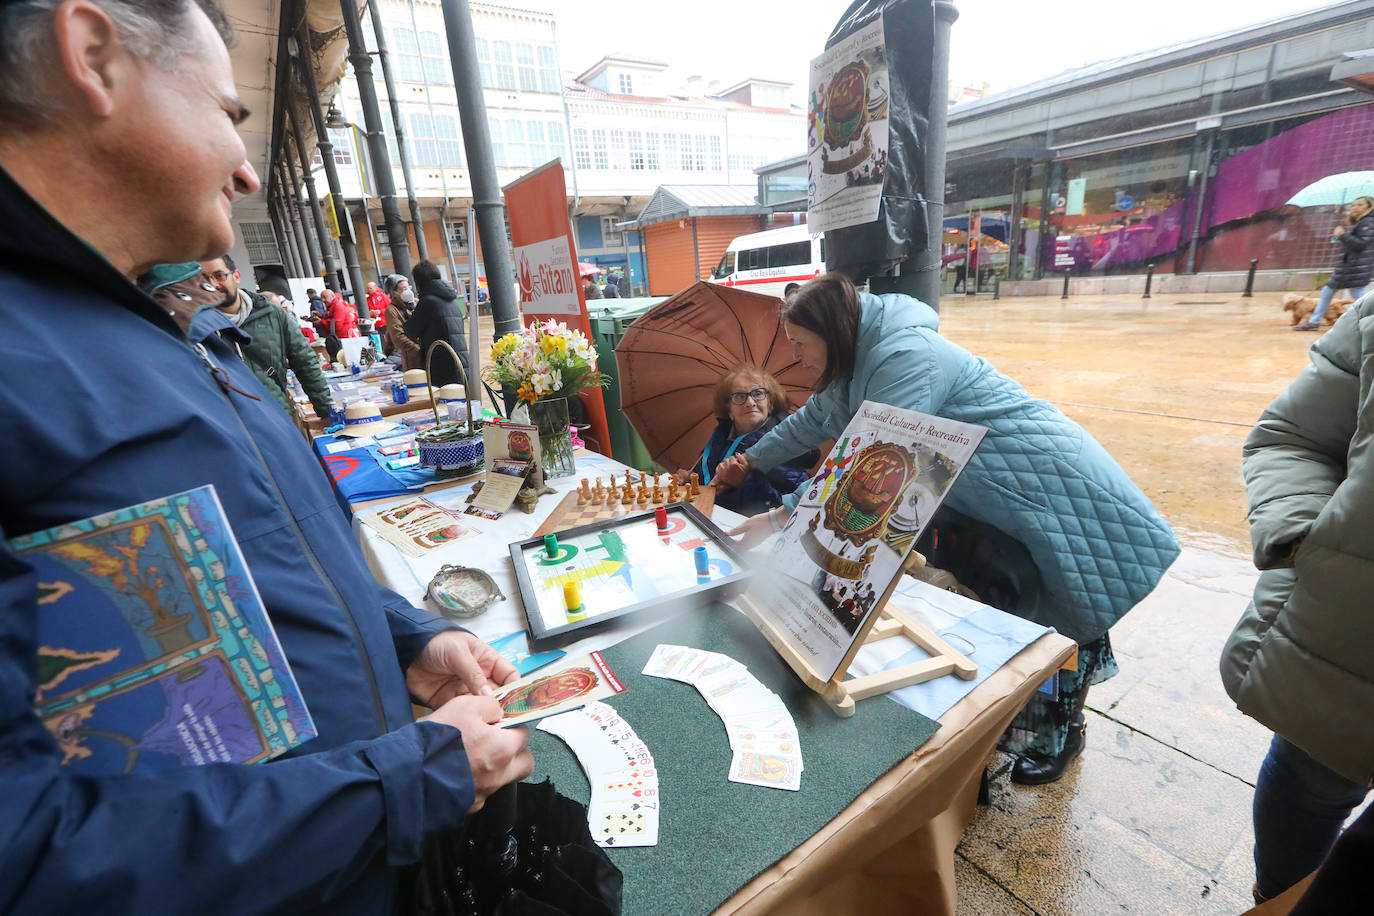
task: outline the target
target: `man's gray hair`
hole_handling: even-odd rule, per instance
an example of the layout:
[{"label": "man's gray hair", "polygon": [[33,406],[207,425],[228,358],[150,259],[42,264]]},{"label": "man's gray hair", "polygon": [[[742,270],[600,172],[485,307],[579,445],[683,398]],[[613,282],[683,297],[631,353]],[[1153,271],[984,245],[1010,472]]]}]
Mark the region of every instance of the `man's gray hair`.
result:
[{"label": "man's gray hair", "polygon": [[[13,0],[0,3],[0,129],[21,129],[49,122],[61,113],[47,86],[51,64],[57,59],[53,23],[55,12],[65,0]],[[109,16],[126,47],[138,57],[163,70],[174,70],[184,54],[195,48],[188,26],[188,16],[197,6],[206,14],[227,46],[233,39],[233,29],[215,0],[91,0]]]}]

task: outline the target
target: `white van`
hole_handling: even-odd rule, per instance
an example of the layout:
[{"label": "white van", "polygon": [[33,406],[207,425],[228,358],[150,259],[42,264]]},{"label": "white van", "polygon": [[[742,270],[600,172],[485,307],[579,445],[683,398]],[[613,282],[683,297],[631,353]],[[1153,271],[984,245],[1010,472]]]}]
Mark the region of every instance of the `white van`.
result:
[{"label": "white van", "polygon": [[825,271],[822,237],[812,238],[804,224],[740,236],[732,241],[717,267],[712,271],[711,282],[783,298],[789,295],[799,286]]}]

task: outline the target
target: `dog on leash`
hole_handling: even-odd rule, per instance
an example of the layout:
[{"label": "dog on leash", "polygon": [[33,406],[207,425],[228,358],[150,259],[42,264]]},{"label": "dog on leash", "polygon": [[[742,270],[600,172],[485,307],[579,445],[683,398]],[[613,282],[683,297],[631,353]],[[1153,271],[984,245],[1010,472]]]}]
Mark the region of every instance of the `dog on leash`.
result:
[{"label": "dog on leash", "polygon": [[[1283,310],[1292,313],[1291,325],[1295,326],[1308,321],[1319,301],[1317,297],[1305,296],[1295,293],[1288,293],[1283,297],[1282,304]],[[1344,314],[1348,305],[1352,304],[1355,300],[1347,298],[1333,298],[1323,318],[1323,324],[1329,327]]]}]

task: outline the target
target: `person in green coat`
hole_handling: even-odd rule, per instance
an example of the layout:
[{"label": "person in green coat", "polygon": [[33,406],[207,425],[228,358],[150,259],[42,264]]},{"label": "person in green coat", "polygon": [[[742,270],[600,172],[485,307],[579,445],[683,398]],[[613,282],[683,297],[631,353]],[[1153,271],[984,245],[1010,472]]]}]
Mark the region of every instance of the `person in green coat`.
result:
[{"label": "person in green coat", "polygon": [[1374,584],[1374,434],[1374,294],[1359,299],[1310,350],[1310,365],[1268,406],[1244,444],[1243,463],[1255,564],[1261,572],[1250,603],[1224,647],[1220,663],[1221,682],[1240,710],[1275,733],[1256,780],[1254,808],[1256,899],[1276,897],[1316,868],[1336,840],[1351,811],[1362,802],[1374,780],[1374,617],[1367,602]]},{"label": "person in green coat", "polygon": [[225,292],[226,302],[218,309],[252,338],[241,347],[241,356],[264,386],[293,418],[295,414],[286,378],[287,368],[295,372],[318,417],[328,418],[332,408],[332,395],[317,358],[292,315],[264,298],[241,287],[241,274],[228,254],[221,258],[200,263],[207,281]]}]

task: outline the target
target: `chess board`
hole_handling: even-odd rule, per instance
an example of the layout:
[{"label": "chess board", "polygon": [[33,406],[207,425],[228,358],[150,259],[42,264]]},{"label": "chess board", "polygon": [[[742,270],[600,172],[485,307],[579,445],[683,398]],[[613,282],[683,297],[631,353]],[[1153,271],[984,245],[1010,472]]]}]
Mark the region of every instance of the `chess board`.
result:
[{"label": "chess board", "polygon": [[[637,501],[625,506],[618,500],[579,505],[579,492],[575,490],[566,495],[541,526],[535,531],[534,536],[541,537],[546,534],[559,532],[572,528],[617,518],[626,515],[653,509],[655,504],[640,506]],[[714,507],[716,491],[712,485],[699,486],[697,497],[693,500],[681,499],[677,502],[688,502],[709,520]],[[679,496],[685,496],[685,488]]]}]

